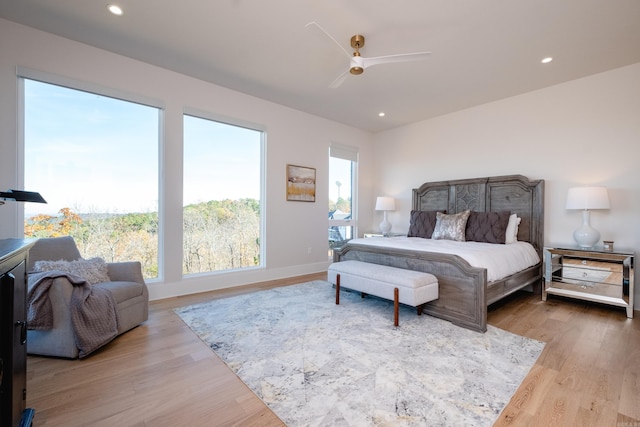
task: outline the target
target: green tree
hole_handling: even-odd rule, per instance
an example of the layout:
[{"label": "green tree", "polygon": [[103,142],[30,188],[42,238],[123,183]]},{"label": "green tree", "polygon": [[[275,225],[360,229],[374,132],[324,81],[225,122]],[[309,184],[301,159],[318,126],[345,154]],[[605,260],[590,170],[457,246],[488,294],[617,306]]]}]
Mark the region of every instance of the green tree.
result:
[{"label": "green tree", "polygon": [[[260,264],[260,204],[258,200],[252,199],[227,200],[212,201],[191,205],[184,208],[183,246],[183,270],[185,274],[241,268]],[[111,214],[103,213],[77,214],[67,207],[60,211],[60,216],[38,215],[25,220],[25,237],[54,237],[68,235],[74,237],[80,252],[85,258],[100,257],[110,262],[137,260],[142,263],[145,278],[158,277],[158,216],[156,212],[146,213]]]}]

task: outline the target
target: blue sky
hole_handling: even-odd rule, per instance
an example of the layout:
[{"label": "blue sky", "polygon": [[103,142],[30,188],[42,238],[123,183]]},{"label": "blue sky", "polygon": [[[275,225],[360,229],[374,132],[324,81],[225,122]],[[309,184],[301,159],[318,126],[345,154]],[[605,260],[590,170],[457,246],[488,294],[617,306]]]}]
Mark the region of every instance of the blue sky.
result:
[{"label": "blue sky", "polygon": [[[159,109],[80,91],[25,79],[25,190],[40,192],[47,201],[48,205],[25,203],[25,215],[30,216],[37,213],[57,214],[62,207],[68,207],[79,213],[104,212],[115,213],[156,211],[158,202],[158,155]],[[184,180],[185,184],[184,203],[231,198],[259,198],[260,194],[260,132],[186,116],[185,121]]]},{"label": "blue sky", "polygon": [[184,137],[185,141],[184,158],[184,191],[183,198],[186,204],[201,201],[246,198],[260,199],[260,144],[261,132],[253,130],[190,116],[185,116],[184,123]]},{"label": "blue sky", "polygon": [[[338,194],[341,198],[347,199],[351,197],[351,162],[346,160],[330,157],[330,167],[329,192],[329,199],[335,202],[338,198]],[[340,182],[341,186],[336,185],[336,181]]]}]

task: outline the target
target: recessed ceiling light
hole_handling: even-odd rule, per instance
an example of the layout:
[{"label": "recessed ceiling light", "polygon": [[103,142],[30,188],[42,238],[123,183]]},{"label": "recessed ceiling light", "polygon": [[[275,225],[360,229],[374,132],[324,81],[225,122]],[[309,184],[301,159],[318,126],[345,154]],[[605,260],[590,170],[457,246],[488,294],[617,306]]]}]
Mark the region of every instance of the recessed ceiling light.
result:
[{"label": "recessed ceiling light", "polygon": [[544,64],[550,63],[553,59],[552,57],[547,57],[541,60],[543,61],[540,61]]},{"label": "recessed ceiling light", "polygon": [[385,115],[385,113],[383,112],[381,112],[379,113],[378,114],[379,117],[384,117]]},{"label": "recessed ceiling light", "polygon": [[108,10],[113,14],[119,16],[123,15],[123,11],[121,7],[117,5],[113,4],[109,4],[107,7]]}]

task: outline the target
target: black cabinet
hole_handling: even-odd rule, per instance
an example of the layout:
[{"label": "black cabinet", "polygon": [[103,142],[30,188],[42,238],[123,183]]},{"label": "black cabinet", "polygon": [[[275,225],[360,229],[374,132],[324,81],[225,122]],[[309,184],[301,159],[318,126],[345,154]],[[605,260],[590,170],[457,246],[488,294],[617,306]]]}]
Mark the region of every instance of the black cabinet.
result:
[{"label": "black cabinet", "polygon": [[30,426],[34,410],[26,409],[26,359],[27,355],[26,346],[27,329],[26,320],[26,302],[27,284],[26,269],[28,253],[32,241],[20,239],[0,240],[0,426]]}]

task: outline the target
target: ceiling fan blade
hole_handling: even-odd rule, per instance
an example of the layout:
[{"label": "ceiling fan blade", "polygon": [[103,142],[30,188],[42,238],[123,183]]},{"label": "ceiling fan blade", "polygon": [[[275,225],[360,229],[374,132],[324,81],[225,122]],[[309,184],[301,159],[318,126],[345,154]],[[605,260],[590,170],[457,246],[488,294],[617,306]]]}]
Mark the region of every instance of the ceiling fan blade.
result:
[{"label": "ceiling fan blade", "polygon": [[344,72],[333,81],[329,86],[329,88],[334,89],[338,87],[345,81],[349,74],[349,70],[348,70]]},{"label": "ceiling fan blade", "polygon": [[370,67],[374,65],[389,63],[406,62],[428,59],[432,52],[416,52],[414,53],[391,55],[376,57],[362,58],[363,68]]},{"label": "ceiling fan blade", "polygon": [[318,34],[320,34],[330,39],[340,50],[342,52],[349,58],[352,56],[340,43],[318,24],[315,22],[310,22],[304,26],[306,28],[314,31]]}]

